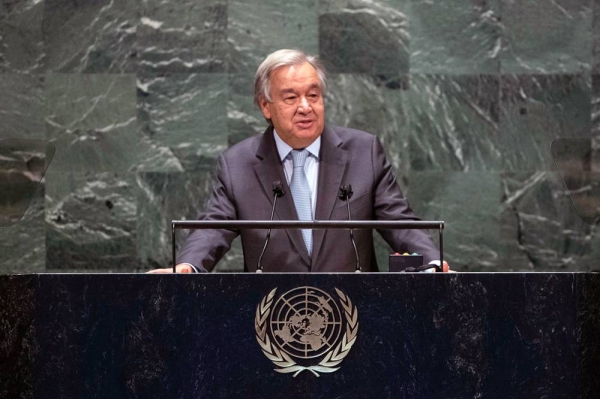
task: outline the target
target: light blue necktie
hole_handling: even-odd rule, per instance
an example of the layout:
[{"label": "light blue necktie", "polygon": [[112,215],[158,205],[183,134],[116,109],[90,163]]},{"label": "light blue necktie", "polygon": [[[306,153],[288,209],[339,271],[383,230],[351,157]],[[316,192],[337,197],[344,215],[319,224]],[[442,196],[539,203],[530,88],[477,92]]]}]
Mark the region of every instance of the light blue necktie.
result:
[{"label": "light blue necktie", "polygon": [[[301,150],[292,150],[293,170],[290,187],[296,210],[300,221],[312,221],[311,200],[308,182],[304,170],[304,164],[309,153],[306,149]],[[301,231],[309,254],[310,256],[312,253],[312,229],[302,229]]]}]

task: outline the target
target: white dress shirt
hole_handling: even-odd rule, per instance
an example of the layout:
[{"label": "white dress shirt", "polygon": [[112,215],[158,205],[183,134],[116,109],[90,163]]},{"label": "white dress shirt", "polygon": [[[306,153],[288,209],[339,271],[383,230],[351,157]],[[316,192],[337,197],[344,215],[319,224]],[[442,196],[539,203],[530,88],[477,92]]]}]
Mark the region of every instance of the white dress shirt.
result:
[{"label": "white dress shirt", "polygon": [[[310,194],[312,215],[313,221],[315,216],[318,182],[319,156],[321,137],[319,136],[313,143],[305,148],[309,153],[304,165],[304,170],[308,183]],[[274,137],[278,152],[281,160],[288,185],[291,181],[293,170],[293,162],[291,152],[294,148],[290,146],[281,139],[274,129]]]}]

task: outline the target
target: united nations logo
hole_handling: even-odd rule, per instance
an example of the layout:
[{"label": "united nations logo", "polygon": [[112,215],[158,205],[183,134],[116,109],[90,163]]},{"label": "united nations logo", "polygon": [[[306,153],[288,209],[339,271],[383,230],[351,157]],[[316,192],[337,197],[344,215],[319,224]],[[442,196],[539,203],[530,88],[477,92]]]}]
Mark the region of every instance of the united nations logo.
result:
[{"label": "united nations logo", "polygon": [[305,286],[290,290],[274,301],[277,288],[273,289],[261,302],[257,307],[255,321],[256,338],[265,356],[276,365],[275,371],[282,373],[293,373],[294,377],[304,370],[308,370],[317,376],[321,373],[329,373],[339,370],[338,366],[348,354],[355,341],[359,327],[357,309],[346,295],[336,288],[339,304],[331,295],[317,288]]}]

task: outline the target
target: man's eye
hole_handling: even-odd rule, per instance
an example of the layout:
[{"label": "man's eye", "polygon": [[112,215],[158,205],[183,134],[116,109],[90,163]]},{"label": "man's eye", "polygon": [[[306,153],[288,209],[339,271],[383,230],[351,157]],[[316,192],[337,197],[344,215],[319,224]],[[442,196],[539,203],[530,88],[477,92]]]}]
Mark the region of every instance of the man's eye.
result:
[{"label": "man's eye", "polygon": [[296,96],[288,96],[283,99],[287,102],[289,102],[294,101],[296,98]]}]

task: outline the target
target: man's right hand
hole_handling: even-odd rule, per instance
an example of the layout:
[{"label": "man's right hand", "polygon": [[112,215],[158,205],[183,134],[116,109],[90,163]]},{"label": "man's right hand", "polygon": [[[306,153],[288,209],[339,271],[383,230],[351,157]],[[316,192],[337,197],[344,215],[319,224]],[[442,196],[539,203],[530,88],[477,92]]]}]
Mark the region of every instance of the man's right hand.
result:
[{"label": "man's right hand", "polygon": [[[192,267],[188,264],[179,264],[177,265],[176,266],[176,273],[194,273],[194,271]],[[173,273],[173,268],[171,267],[169,268],[165,268],[150,270],[152,271],[147,272],[147,274],[169,274]]]}]

